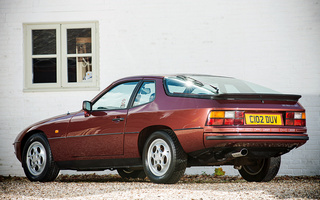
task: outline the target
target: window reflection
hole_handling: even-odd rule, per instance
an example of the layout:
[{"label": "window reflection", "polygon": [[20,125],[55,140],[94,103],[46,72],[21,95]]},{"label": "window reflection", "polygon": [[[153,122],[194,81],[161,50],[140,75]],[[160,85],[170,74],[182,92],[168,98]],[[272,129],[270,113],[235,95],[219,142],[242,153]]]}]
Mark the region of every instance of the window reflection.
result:
[{"label": "window reflection", "polygon": [[32,54],[35,55],[54,54],[56,54],[56,30],[54,29],[50,29],[46,30],[32,30]]},{"label": "window reflection", "polygon": [[92,53],[91,46],[91,28],[84,28],[82,29],[68,29],[67,32],[67,50],[68,54],[75,54]]}]

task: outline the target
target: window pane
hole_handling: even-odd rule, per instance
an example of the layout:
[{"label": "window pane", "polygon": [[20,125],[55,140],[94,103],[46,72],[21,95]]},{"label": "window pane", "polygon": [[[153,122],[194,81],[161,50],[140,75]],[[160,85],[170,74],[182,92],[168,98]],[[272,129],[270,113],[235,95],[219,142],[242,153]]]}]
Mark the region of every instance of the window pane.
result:
[{"label": "window pane", "polygon": [[67,50],[68,54],[74,54],[91,53],[91,28],[85,28],[81,29],[68,29],[67,32]]},{"label": "window pane", "polygon": [[107,110],[122,109],[126,109],[128,105],[131,96],[134,89],[138,83],[139,82],[126,82],[128,83],[121,84],[115,87],[109,91],[96,102],[93,106],[93,110]]},{"label": "window pane", "polygon": [[56,83],[57,81],[57,79],[56,74],[57,76],[56,69],[57,69],[56,64],[56,58],[34,58],[33,61],[33,83]]},{"label": "window pane", "polygon": [[32,45],[33,55],[53,54],[56,54],[56,30],[54,29],[50,29],[46,30],[32,30]]},{"label": "window pane", "polygon": [[155,99],[155,83],[153,82],[145,82],[141,87],[135,99],[133,106],[136,106],[144,104],[151,102]]},{"label": "window pane", "polygon": [[68,82],[77,82],[77,78],[76,73],[77,73],[76,66],[76,58],[68,58]]},{"label": "window pane", "polygon": [[68,60],[68,82],[91,82],[92,80],[92,61],[91,57],[69,57]]}]

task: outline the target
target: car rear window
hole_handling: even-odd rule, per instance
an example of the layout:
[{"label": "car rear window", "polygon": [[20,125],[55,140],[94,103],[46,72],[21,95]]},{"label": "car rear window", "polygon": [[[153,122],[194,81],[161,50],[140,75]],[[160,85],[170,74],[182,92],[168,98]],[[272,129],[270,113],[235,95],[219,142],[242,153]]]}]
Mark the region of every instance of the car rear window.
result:
[{"label": "car rear window", "polygon": [[173,76],[165,77],[165,82],[164,80],[166,90],[169,94],[192,95],[211,95],[226,94],[230,93],[235,94],[279,94],[279,92],[273,90],[256,84],[241,80],[233,78],[225,77],[214,76],[198,75],[179,75],[177,76]]}]

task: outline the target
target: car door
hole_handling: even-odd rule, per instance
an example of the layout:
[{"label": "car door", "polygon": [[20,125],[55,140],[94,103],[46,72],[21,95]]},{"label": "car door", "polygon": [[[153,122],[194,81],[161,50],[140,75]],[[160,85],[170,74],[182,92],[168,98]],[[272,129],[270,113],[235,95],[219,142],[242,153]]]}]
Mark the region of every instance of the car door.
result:
[{"label": "car door", "polygon": [[83,112],[81,112],[72,118],[68,130],[67,141],[70,157],[89,157],[91,158],[95,156],[111,156],[122,155],[123,153],[124,130],[126,122],[128,107],[132,94],[139,82],[135,81],[133,82],[127,82],[119,84],[110,89],[95,102],[93,104],[91,114],[87,115]]}]

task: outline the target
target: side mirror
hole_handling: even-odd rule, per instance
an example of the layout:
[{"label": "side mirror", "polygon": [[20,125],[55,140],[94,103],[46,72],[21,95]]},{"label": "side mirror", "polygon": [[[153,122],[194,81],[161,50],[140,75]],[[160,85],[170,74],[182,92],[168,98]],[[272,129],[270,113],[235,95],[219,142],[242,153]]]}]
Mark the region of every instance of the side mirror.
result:
[{"label": "side mirror", "polygon": [[88,115],[89,116],[92,110],[92,103],[89,101],[83,101],[82,109],[85,111],[85,115]]}]

